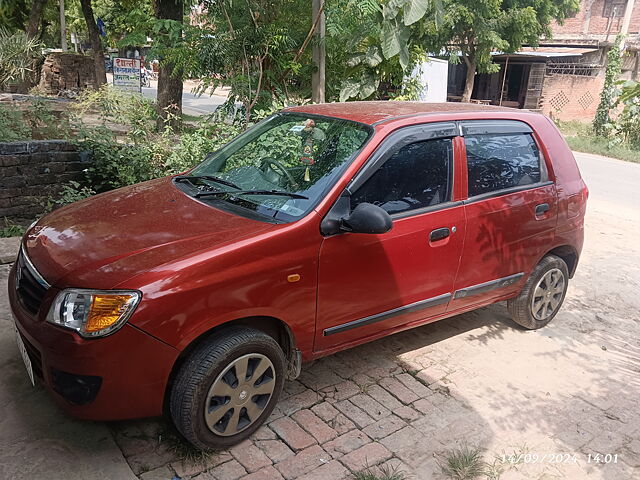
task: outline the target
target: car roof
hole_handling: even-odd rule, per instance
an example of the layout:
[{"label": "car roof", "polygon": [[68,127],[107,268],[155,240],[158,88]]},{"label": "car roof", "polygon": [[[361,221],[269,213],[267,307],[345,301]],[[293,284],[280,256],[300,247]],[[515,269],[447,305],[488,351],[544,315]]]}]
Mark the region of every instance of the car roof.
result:
[{"label": "car roof", "polygon": [[411,102],[405,101],[356,101],[352,102],[315,104],[286,108],[284,112],[292,112],[314,114],[341,118],[371,125],[395,119],[432,114],[487,112],[519,112],[512,108],[470,103],[459,103],[455,102],[443,103]]}]

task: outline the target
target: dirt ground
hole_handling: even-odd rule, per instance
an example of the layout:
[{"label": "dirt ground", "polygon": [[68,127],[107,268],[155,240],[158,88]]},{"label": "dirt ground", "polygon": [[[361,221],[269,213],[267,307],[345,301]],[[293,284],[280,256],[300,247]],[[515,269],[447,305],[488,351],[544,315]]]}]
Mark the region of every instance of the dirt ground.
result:
[{"label": "dirt ground", "polygon": [[[392,466],[403,470],[409,479],[443,478],[438,463],[462,446],[479,447],[495,478],[506,480],[529,479],[640,479],[640,198],[635,186],[640,183],[640,166],[579,154],[580,166],[591,191],[583,256],[561,312],[547,328],[527,332],[510,321],[504,305],[500,304],[392,336],[306,365],[299,380],[287,383],[285,394],[268,424],[242,445],[195,462],[172,437],[162,419],[102,424],[77,422],[63,417],[40,389],[31,389],[15,347],[5,291],[8,266],[0,266],[0,407],[0,478],[51,478],[51,468],[70,463],[64,478],[110,478],[104,475],[90,474],[92,464],[120,469],[111,478],[134,474],[145,480],[179,478],[216,479],[342,479],[366,467]],[[34,449],[54,445],[56,459],[25,455],[20,448]],[[77,455],[78,435],[83,435],[82,455]]]}]

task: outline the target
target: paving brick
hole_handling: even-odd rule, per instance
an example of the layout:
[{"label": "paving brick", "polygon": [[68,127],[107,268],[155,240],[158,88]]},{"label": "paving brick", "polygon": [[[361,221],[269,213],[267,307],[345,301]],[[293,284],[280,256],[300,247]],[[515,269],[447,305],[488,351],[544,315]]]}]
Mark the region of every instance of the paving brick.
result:
[{"label": "paving brick", "polygon": [[292,417],[301,427],[309,433],[321,444],[333,439],[338,435],[336,431],[328,425],[310,410],[306,409],[305,410],[301,410],[293,414]]},{"label": "paving brick", "polygon": [[176,459],[177,455],[174,451],[168,449],[161,445],[161,446],[153,450],[130,456],[126,459],[133,472],[137,474],[155,469],[163,465],[170,463]]},{"label": "paving brick", "polygon": [[441,367],[440,365],[436,364],[417,372],[416,377],[428,385],[430,385],[438,381],[447,376],[448,372]]},{"label": "paving brick", "polygon": [[335,458],[341,456],[339,455],[347,454],[371,442],[370,438],[363,432],[358,430],[352,430],[323,445],[323,448]]},{"label": "paving brick", "polygon": [[322,389],[323,393],[329,401],[341,401],[349,398],[359,393],[361,393],[361,389],[358,385],[351,381],[344,381],[332,386]]},{"label": "paving brick", "polygon": [[336,460],[333,460],[328,463],[317,468],[301,477],[298,477],[298,480],[342,480],[351,474],[341,463]]},{"label": "paving brick", "polygon": [[400,402],[393,396],[389,392],[378,385],[372,385],[367,388],[367,394],[373,398],[379,403],[390,410],[393,411],[403,406],[401,402]]},{"label": "paving brick", "polygon": [[437,406],[428,398],[423,398],[413,402],[412,406],[422,414],[428,414],[434,411],[434,410],[438,410]]},{"label": "paving brick", "polygon": [[226,451],[214,453],[203,461],[175,461],[170,465],[179,477],[192,476],[204,471],[210,469],[233,459],[233,457]]},{"label": "paving brick", "polygon": [[340,458],[341,462],[352,471],[359,471],[365,468],[376,465],[392,457],[391,453],[384,445],[377,443],[370,443]]},{"label": "paving brick", "polygon": [[420,414],[410,406],[401,406],[393,411],[394,414],[406,421],[410,422],[416,420],[420,418]]},{"label": "paving brick", "polygon": [[230,454],[250,473],[255,472],[266,466],[270,466],[272,462],[267,455],[250,441],[247,440],[235,446],[229,450]]},{"label": "paving brick", "polygon": [[267,426],[263,424],[250,438],[253,440],[267,440],[276,439],[277,435]]},{"label": "paving brick", "polygon": [[433,392],[423,384],[417,380],[411,375],[407,373],[397,374],[396,378],[406,387],[418,396],[422,398],[430,396]]},{"label": "paving brick", "polygon": [[379,439],[387,436],[398,430],[399,430],[407,425],[405,421],[394,415],[390,415],[377,421],[373,424],[363,429],[363,432],[374,439]]},{"label": "paving brick", "polygon": [[334,408],[329,402],[322,402],[312,407],[311,410],[319,417],[324,421],[328,422],[336,418],[339,413],[340,412]]},{"label": "paving brick", "polygon": [[358,428],[363,428],[373,423],[373,419],[366,413],[352,403],[348,400],[335,403],[335,407],[340,411],[350,420],[355,423]]},{"label": "paving brick", "polygon": [[283,478],[279,472],[272,466],[267,466],[255,472],[241,478],[241,480],[282,480]]},{"label": "paving brick", "polygon": [[156,469],[144,473],[139,476],[140,480],[167,480],[171,479],[174,475],[172,471],[166,466],[163,466]]},{"label": "paving brick", "polygon": [[297,453],[294,457],[291,457],[277,464],[276,467],[285,479],[290,480],[302,475],[316,468],[329,462],[331,459],[330,455],[323,450],[320,446],[315,445]]},{"label": "paving brick", "polygon": [[350,400],[352,403],[360,408],[364,411],[375,420],[379,420],[387,416],[391,413],[390,411],[375,400],[370,396],[363,393],[353,396]]},{"label": "paving brick", "polygon": [[222,464],[212,469],[206,473],[210,473],[213,478],[218,478],[226,480],[235,480],[242,477],[246,475],[246,470],[240,463],[235,460],[230,461]]},{"label": "paving brick", "polygon": [[334,419],[327,423],[336,431],[338,435],[341,435],[356,428],[356,425],[343,414],[339,413]]},{"label": "paving brick", "polygon": [[287,381],[284,386],[283,391],[281,398],[282,400],[288,397],[304,392],[307,388],[306,386],[297,380],[292,381]]},{"label": "paving brick", "polygon": [[283,441],[279,440],[264,440],[260,441],[256,441],[256,446],[262,450],[274,463],[278,463],[294,455],[294,453]]},{"label": "paving brick", "polygon": [[309,388],[316,390],[322,389],[334,385],[339,384],[345,380],[333,371],[326,367],[321,367],[319,368],[312,368],[308,370],[303,370],[303,371],[298,380]]},{"label": "paving brick", "polygon": [[418,395],[417,395],[401,383],[395,378],[382,378],[379,383],[383,387],[399,400],[405,404],[409,404],[419,399]]},{"label": "paving brick", "polygon": [[429,437],[426,437],[418,430],[412,426],[408,426],[378,441],[405,462],[414,467],[419,464],[425,461],[425,459],[431,457],[433,452],[443,446]]},{"label": "paving brick", "polygon": [[316,443],[316,440],[302,429],[295,421],[288,417],[284,417],[275,421],[270,424],[271,429],[275,432],[286,442],[288,446],[297,451],[308,447]]},{"label": "paving brick", "polygon": [[284,415],[290,415],[296,411],[310,407],[319,402],[322,398],[318,393],[308,388],[307,390],[289,397],[279,403],[278,407]]}]

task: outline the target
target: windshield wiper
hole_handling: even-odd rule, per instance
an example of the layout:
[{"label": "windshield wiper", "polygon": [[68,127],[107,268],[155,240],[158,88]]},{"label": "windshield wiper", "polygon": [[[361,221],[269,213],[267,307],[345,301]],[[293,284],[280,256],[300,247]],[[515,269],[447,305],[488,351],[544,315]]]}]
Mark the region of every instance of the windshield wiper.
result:
[{"label": "windshield wiper", "polygon": [[297,193],[278,190],[261,190],[257,189],[255,190],[224,191],[214,190],[216,191],[207,191],[196,193],[194,197],[199,198],[205,196],[213,196],[227,194],[232,196],[239,195],[262,195],[285,196],[290,197],[296,199],[303,199],[307,200],[308,197]]},{"label": "windshield wiper", "polygon": [[186,180],[186,181],[203,179],[234,188],[241,191],[241,187],[230,181],[222,179],[218,177],[211,175],[182,175],[175,177],[175,181],[181,181]]}]

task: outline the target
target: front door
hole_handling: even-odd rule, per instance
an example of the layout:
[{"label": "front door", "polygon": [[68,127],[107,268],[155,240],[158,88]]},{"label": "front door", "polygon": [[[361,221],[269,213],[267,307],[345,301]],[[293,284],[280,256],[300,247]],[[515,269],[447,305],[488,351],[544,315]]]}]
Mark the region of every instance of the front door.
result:
[{"label": "front door", "polygon": [[366,173],[350,197],[351,210],[364,201],[384,208],[393,218],[393,227],[389,232],[379,235],[344,233],[324,238],[320,251],[315,351],[319,352],[341,348],[365,339],[380,336],[401,325],[420,322],[445,311],[451,296],[464,238],[465,222],[463,204],[452,201],[454,149],[453,135],[439,139],[436,129],[416,136],[415,131],[390,147],[386,141],[381,148],[384,152],[378,159],[372,157],[365,168]]}]

